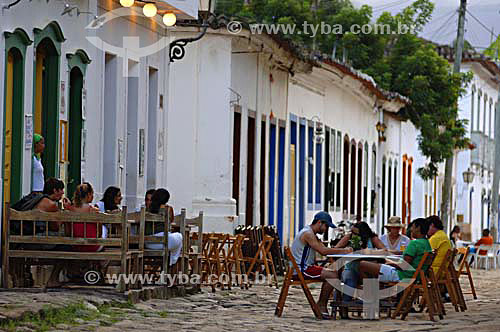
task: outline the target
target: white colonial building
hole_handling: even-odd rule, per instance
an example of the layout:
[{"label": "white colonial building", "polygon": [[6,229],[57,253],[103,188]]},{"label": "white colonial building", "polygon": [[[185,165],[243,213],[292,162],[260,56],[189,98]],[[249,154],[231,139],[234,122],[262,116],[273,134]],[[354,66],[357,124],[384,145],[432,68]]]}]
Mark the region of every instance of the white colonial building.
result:
[{"label": "white colonial building", "polygon": [[[454,171],[455,186],[453,194],[456,198],[452,207],[452,225],[458,224],[463,227],[473,241],[479,240],[482,229],[491,228],[493,222],[498,230],[498,221],[491,220],[491,204],[493,200],[492,189],[495,147],[495,117],[498,101],[500,68],[491,59],[471,51],[464,51],[461,72],[472,72],[473,78],[464,97],[459,100],[459,117],[468,121],[467,132],[472,144],[470,149],[457,152],[455,160]],[[442,46],[437,48],[440,54],[453,64],[453,49],[446,46]],[[464,173],[469,170],[474,173],[473,182],[469,184],[464,181]]]},{"label": "white colonial building", "polygon": [[[167,154],[165,139],[167,125],[168,73],[170,62],[168,45],[171,37],[159,14],[152,18],[144,16],[141,7],[123,8],[117,0],[77,0],[66,3],[58,1],[3,1],[0,16],[0,117],[2,156],[1,191],[2,203],[14,202],[31,191],[31,173],[33,132],[45,136],[46,148],[42,159],[46,178],[51,176],[63,179],[70,194],[81,181],[90,181],[99,197],[108,185],[120,186],[125,197],[124,204],[134,207],[143,203],[145,190],[151,187],[167,186],[166,168]],[[174,12],[179,19],[198,18],[198,0],[170,2],[157,1],[158,13]]]},{"label": "white colonial building", "polygon": [[[171,66],[167,139],[168,162],[167,167],[168,186],[173,194],[172,202],[175,207],[187,207],[192,214],[202,209],[208,217],[206,229],[230,232],[239,225],[275,225],[284,243],[289,243],[300,228],[309,223],[318,210],[328,210],[336,221],[354,219],[367,221],[377,232],[383,232],[383,224],[392,215],[402,216],[406,224],[414,217],[424,216],[424,182],[416,175],[416,169],[426,164],[418,150],[416,128],[408,121],[403,121],[396,113],[408,102],[405,97],[381,90],[371,78],[340,62],[327,59],[312,59],[283,40],[265,35],[251,35],[246,29],[236,35],[221,29],[211,30],[201,41],[188,45],[185,59]],[[173,34],[178,37],[195,36],[198,30],[190,28],[179,28]]]}]

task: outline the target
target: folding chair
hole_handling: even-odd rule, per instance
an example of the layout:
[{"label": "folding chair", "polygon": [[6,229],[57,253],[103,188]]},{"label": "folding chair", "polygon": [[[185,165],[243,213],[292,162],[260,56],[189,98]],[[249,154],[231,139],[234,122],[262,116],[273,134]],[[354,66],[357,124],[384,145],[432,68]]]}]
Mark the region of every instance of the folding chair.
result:
[{"label": "folding chair", "polygon": [[291,285],[300,285],[307,299],[316,318],[321,319],[322,315],[320,309],[318,305],[315,301],[308,287],[308,284],[315,283],[322,283],[322,280],[314,279],[306,279],[297,264],[293,256],[289,247],[284,246],[285,255],[289,260],[291,264],[285,277],[278,301],[275,311],[275,316],[281,317],[282,313],[284,309],[286,299],[288,295],[288,290]]},{"label": "folding chair", "polygon": [[[212,274],[211,276],[216,275],[218,279],[216,283],[220,285],[221,289],[224,289],[224,285],[227,285],[227,289],[231,289],[231,285],[229,267],[225,248],[229,238],[229,234],[222,234],[212,233],[208,238],[209,243],[210,241],[208,256],[208,261]],[[207,281],[214,287],[213,286],[212,280]]]},{"label": "folding chair", "polygon": [[230,274],[232,277],[232,272],[235,272],[237,277],[235,283],[240,286],[241,289],[248,289],[248,285],[247,281],[242,278],[244,274],[246,276],[244,259],[241,248],[245,237],[242,233],[235,236],[229,237],[229,245],[228,249],[227,258]]},{"label": "folding chair", "polygon": [[448,266],[447,278],[449,278],[454,291],[455,301],[454,303],[452,297],[452,301],[454,305],[459,307],[462,312],[468,309],[467,308],[464,297],[459,280],[459,276],[458,272],[455,268],[453,263],[457,254],[458,250],[454,248],[451,252],[451,259],[450,257],[451,262]]},{"label": "folding chair", "polygon": [[272,236],[264,235],[262,240],[260,243],[256,253],[254,257],[247,257],[246,261],[250,263],[249,269],[247,271],[247,277],[250,278],[251,273],[255,274],[257,273],[253,271],[254,267],[258,268],[257,272],[259,272],[261,268],[261,265],[264,265],[266,276],[268,279],[268,283],[271,288],[274,284],[278,288],[278,283],[274,264],[270,250],[273,240]]},{"label": "folding chair", "polygon": [[474,299],[478,299],[477,298],[469,263],[469,259],[470,247],[466,247],[468,248],[460,248],[458,249],[458,253],[463,255],[463,256],[459,264],[459,267],[457,272],[459,277],[465,274],[468,278],[471,289],[471,293],[462,293],[465,294],[472,294]]},{"label": "folding chair", "polygon": [[434,253],[425,253],[422,258],[413,275],[409,282],[400,282],[396,284],[401,287],[405,287],[403,294],[392,316],[393,319],[400,315],[402,320],[406,318],[414,301],[420,294],[422,291],[423,299],[427,305],[429,317],[431,321],[435,321],[434,315],[436,314],[436,311],[434,295],[426,272],[431,268],[435,255]]},{"label": "folding chair", "polygon": [[[453,306],[454,306],[456,312],[460,311],[458,310],[459,306],[458,291],[453,283],[453,279],[451,274],[450,265],[453,265],[454,257],[453,250],[449,249],[446,253],[435,277],[436,281],[438,285],[445,288],[449,295]],[[441,295],[438,291],[439,299],[441,299]]]}]

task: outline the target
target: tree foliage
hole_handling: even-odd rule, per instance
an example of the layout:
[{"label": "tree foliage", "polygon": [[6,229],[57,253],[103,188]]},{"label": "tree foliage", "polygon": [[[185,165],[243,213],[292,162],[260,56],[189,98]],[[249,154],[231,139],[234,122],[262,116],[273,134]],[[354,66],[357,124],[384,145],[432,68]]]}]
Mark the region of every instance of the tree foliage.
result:
[{"label": "tree foliage", "polygon": [[[304,21],[319,25],[323,22],[330,25],[342,25],[343,34],[329,34],[319,35],[314,38],[297,34],[285,36],[301,46],[314,47],[319,51],[331,55],[336,48],[338,57],[346,58],[352,66],[372,76],[379,86],[387,90],[397,92],[409,98],[411,103],[401,110],[400,114],[411,121],[420,131],[419,148],[430,162],[418,172],[425,180],[437,176],[438,165],[452,155],[455,149],[467,146],[466,129],[466,121],[457,119],[458,114],[457,101],[465,92],[465,88],[472,78],[470,73],[453,74],[449,63],[436,52],[432,44],[418,37],[418,34],[431,19],[435,5],[429,0],[417,0],[397,14],[383,13],[374,21],[372,7],[366,5],[356,8],[347,0],[250,0],[247,5],[244,0],[218,0],[216,9],[219,14],[243,17],[251,23],[289,23],[300,27]],[[374,24],[389,26],[391,33],[376,33],[375,29],[366,34],[355,34],[350,32],[353,24],[374,26]],[[411,27],[410,31],[399,31],[402,26]]]},{"label": "tree foliage", "polygon": [[498,38],[486,49],[484,53],[488,56],[493,58],[496,60],[498,60],[500,56],[500,36],[498,36]]}]

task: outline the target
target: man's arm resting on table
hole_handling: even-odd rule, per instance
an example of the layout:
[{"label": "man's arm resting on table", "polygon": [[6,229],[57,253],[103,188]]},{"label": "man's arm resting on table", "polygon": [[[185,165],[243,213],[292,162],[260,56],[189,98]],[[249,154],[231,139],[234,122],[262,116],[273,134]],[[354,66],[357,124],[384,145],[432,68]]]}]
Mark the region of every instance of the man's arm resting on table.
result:
[{"label": "man's arm resting on table", "polygon": [[316,236],[313,233],[307,232],[302,235],[302,241],[306,242],[311,248],[320,254],[324,256],[331,254],[340,254],[351,253],[353,249],[349,248],[331,248],[325,247],[323,243],[318,240]]}]

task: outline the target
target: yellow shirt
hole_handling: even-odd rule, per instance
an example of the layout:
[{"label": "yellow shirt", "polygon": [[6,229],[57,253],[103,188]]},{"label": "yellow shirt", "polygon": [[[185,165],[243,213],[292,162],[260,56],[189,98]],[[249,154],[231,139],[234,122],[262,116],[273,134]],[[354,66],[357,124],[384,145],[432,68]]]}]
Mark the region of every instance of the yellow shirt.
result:
[{"label": "yellow shirt", "polygon": [[429,241],[432,249],[436,251],[436,257],[433,262],[432,267],[435,273],[437,273],[441,265],[448,250],[452,248],[450,240],[446,234],[443,230],[440,230],[430,237]]}]

